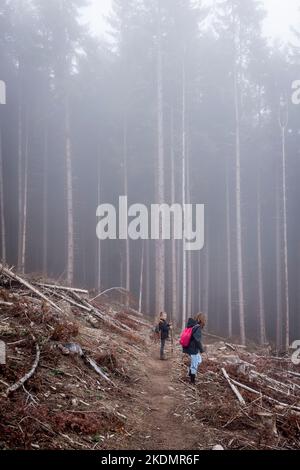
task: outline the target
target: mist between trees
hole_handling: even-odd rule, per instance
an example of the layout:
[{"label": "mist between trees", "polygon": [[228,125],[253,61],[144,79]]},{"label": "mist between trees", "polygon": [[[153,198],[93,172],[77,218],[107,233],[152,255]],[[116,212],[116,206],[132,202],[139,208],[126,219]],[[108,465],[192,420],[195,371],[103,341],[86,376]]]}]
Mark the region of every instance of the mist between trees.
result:
[{"label": "mist between trees", "polygon": [[[154,315],[165,309],[180,326],[192,314],[202,311],[208,315],[208,329],[213,333],[238,337],[243,344],[248,339],[275,343],[278,350],[285,350],[300,334],[299,306],[300,229],[298,213],[300,164],[300,109],[292,98],[299,79],[299,48],[291,45],[271,45],[262,35],[264,12],[259,1],[220,0],[213,8],[204,8],[200,1],[178,0],[114,0],[110,21],[112,41],[93,38],[80,22],[80,9],[86,3],[82,0],[3,0],[0,6],[0,79],[6,83],[6,104],[1,105],[0,185],[1,255],[3,261],[16,265],[21,273],[36,273],[90,289],[104,290],[113,286],[122,286],[140,298],[143,312]],[[182,240],[98,240],[96,209],[101,204],[117,205],[120,195],[128,196],[129,204],[205,204],[205,245],[202,251],[185,252]],[[300,33],[295,32],[295,45],[299,41]]]}]

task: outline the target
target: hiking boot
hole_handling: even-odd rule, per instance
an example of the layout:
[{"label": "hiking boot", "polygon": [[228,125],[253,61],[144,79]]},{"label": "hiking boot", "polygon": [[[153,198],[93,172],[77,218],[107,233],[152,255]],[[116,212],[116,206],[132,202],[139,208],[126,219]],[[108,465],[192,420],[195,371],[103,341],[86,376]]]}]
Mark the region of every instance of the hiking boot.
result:
[{"label": "hiking boot", "polygon": [[195,378],[196,378],[195,374],[191,374],[190,372],[190,377],[192,385],[193,384],[195,384]]}]

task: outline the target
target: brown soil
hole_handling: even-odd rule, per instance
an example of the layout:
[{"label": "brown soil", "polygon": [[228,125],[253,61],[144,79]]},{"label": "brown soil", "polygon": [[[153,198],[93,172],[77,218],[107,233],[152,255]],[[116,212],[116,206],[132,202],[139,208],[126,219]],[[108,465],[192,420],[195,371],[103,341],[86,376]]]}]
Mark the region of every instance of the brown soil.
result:
[{"label": "brown soil", "polygon": [[193,394],[196,390],[187,383],[174,383],[174,373],[178,372],[179,360],[178,352],[173,353],[169,352],[167,360],[163,361],[159,360],[158,347],[153,346],[149,352],[149,356],[145,358],[143,365],[144,373],[141,380],[138,393],[139,397],[133,411],[136,424],[131,431],[132,435],[129,440],[125,443],[125,448],[149,450],[184,450],[197,449],[200,441],[199,427],[194,424],[191,419],[187,419],[178,410],[181,406],[187,391],[190,387]]}]

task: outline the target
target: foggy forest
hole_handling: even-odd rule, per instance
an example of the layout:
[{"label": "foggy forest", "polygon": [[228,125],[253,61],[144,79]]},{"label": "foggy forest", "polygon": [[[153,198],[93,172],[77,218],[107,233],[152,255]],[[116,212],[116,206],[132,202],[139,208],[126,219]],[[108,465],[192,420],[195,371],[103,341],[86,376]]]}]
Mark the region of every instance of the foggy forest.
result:
[{"label": "foggy forest", "polygon": [[[84,350],[84,343],[56,343],[76,336],[78,327],[59,326],[56,319],[67,302],[75,316],[82,312],[86,322],[98,322],[116,334],[124,334],[130,343],[122,342],[123,354],[131,354],[128,368],[141,352],[138,348],[128,350],[135,341],[132,329],[167,318],[172,328],[184,330],[188,319],[196,317],[212,336],[227,339],[220,347],[231,352],[250,344],[281,357],[287,354],[293,342],[300,339],[300,222],[297,217],[300,198],[300,28],[291,28],[288,40],[271,39],[263,32],[267,12],[261,0],[113,0],[105,34],[95,35],[84,20],[82,11],[90,3],[85,0],[0,0],[0,340],[12,334],[10,345],[24,341],[4,325],[11,308],[13,323],[24,312],[21,322],[38,322],[26,333],[30,339],[29,374],[18,382],[19,373],[2,369],[7,393],[25,394],[36,411],[39,381],[27,391],[23,384],[34,375],[41,357],[52,357],[46,350],[50,335],[63,355],[77,353],[91,370],[91,378],[80,374],[81,387],[98,387],[92,376],[96,372],[108,387],[123,379],[122,391],[135,372],[126,374],[111,351],[108,361],[90,357],[91,345]],[[157,239],[144,236],[101,239],[97,234],[101,204],[118,209],[121,197],[127,197],[128,205],[200,205],[204,206],[203,249],[188,250],[172,228],[170,239],[163,239],[161,225]],[[95,434],[92,442],[66,433],[69,406],[78,407],[78,395],[69,405],[62,405],[61,418],[47,421],[52,430],[58,428],[62,441],[45,441],[34,428],[15,435],[5,430],[7,448],[61,448],[146,446],[148,440],[105,444],[105,434],[86,420],[79,434]],[[276,411],[277,429],[265,444],[244,443],[242,433],[235,444],[216,435],[202,447],[220,443],[225,447],[300,448],[299,430],[289,435]],[[273,375],[273,391],[261,389],[269,401],[298,413],[297,387]],[[242,387],[240,374],[233,381],[223,367],[220,380],[232,400],[243,406],[246,400],[233,386]],[[125,306],[111,320],[112,310],[122,308],[116,303],[94,303],[115,288]],[[18,405],[0,403],[0,413],[6,426]],[[173,416],[174,446],[187,446],[193,443],[181,443]],[[256,386],[247,381],[244,390],[255,395]],[[122,408],[112,416],[114,420],[124,420]],[[193,385],[196,374],[192,360],[189,373]],[[260,365],[255,380],[263,380],[264,367]],[[155,397],[155,374],[153,370],[150,393]],[[165,369],[158,369],[160,384],[164,382]],[[227,426],[230,416],[226,415],[219,427]],[[210,355],[222,361],[216,348]],[[252,359],[243,353],[246,366]],[[163,445],[153,438],[151,446]],[[36,421],[45,419],[35,411]],[[80,298],[89,292],[93,299]],[[84,394],[80,407],[87,406]],[[50,321],[48,307],[55,313]],[[166,404],[162,417],[170,412]],[[213,367],[207,382],[216,373]],[[150,361],[144,370],[152,370]],[[300,375],[293,369],[294,378]]]},{"label": "foggy forest", "polygon": [[[143,310],[150,315],[166,309],[179,322],[199,310],[208,315],[208,328],[214,332],[254,339],[262,343],[273,340],[279,349],[286,348],[299,334],[299,230],[297,216],[299,165],[299,109],[291,104],[292,84],[298,77],[299,49],[291,45],[271,46],[262,34],[262,23],[265,13],[259,1],[222,1],[210,9],[191,1],[114,1],[110,17],[111,41],[95,39],[80,21],[80,9],[86,3],[82,0],[54,1],[1,1],[0,30],[1,78],[7,85],[7,106],[1,106],[1,256],[3,261],[16,266],[21,273],[33,272],[67,280],[69,284],[99,289],[120,285],[138,296],[141,287]],[[205,204],[205,245],[201,251],[188,253],[184,262],[180,241],[98,241],[96,234],[96,207],[103,202],[116,204],[120,195],[126,195],[131,203],[182,203],[182,160],[185,165],[185,198],[192,203]],[[185,263],[186,289],[183,296],[183,267]],[[144,282],[140,287],[142,257]]]}]

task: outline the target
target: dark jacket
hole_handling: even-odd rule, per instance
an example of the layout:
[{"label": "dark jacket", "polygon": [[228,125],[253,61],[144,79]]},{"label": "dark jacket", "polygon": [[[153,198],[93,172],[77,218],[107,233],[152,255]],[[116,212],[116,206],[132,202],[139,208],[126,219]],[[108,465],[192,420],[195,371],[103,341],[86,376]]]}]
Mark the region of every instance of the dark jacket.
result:
[{"label": "dark jacket", "polygon": [[187,324],[187,328],[193,327],[193,331],[190,343],[188,347],[187,348],[183,348],[183,352],[190,355],[195,355],[199,353],[203,353],[204,351],[202,344],[202,333],[200,325],[194,320],[195,319],[190,318]]},{"label": "dark jacket", "polygon": [[167,339],[169,336],[170,325],[165,321],[167,320],[160,320],[159,322],[159,326],[160,338],[163,339]]}]

